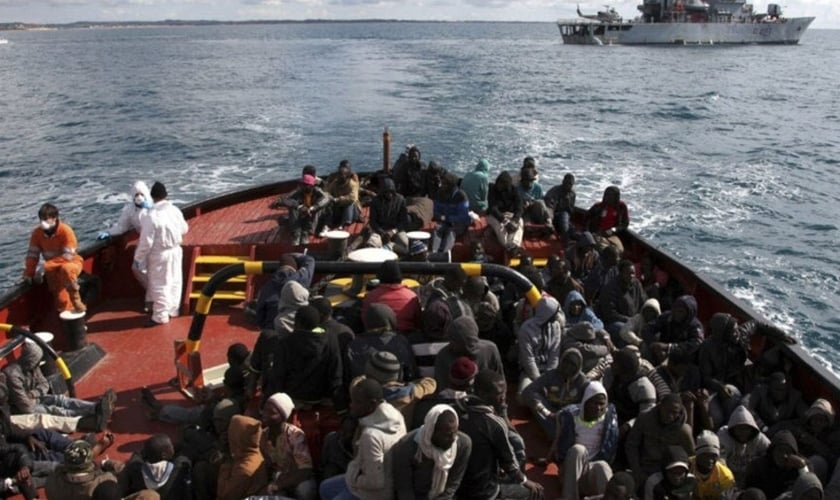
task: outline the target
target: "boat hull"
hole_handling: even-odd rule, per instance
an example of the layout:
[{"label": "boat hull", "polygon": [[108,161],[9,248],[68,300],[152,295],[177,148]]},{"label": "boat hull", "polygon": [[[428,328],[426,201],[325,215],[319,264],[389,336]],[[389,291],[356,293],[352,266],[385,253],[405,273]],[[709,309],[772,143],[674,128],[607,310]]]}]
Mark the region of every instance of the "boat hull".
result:
[{"label": "boat hull", "polygon": [[558,26],[565,44],[600,45],[703,45],[734,44],[797,44],[803,34],[815,17],[803,17],[786,19],[771,23],[714,23],[677,22],[671,23],[637,23],[633,22],[611,23],[584,23],[572,21],[558,21]]}]

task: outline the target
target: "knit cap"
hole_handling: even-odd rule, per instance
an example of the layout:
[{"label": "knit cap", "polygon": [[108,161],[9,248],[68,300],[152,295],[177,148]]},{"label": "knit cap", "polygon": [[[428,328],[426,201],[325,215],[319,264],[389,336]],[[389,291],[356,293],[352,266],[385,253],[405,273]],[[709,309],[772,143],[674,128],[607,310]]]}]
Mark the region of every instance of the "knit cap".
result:
[{"label": "knit cap", "polygon": [[409,250],[409,255],[414,256],[428,251],[428,248],[424,242],[420,240],[413,240],[410,245]]},{"label": "knit cap", "polygon": [[294,404],[291,398],[287,394],[278,392],[274,394],[267,400],[267,404],[271,404],[279,411],[283,414],[286,419],[288,419],[294,409]]},{"label": "knit cap", "polygon": [[456,359],[451,365],[449,375],[450,385],[456,388],[467,387],[475,377],[478,372],[478,365],[465,355]]},{"label": "knit cap", "polygon": [[716,434],[708,430],[704,430],[697,438],[695,446],[695,454],[698,455],[705,453],[712,453],[718,456],[720,455],[720,446],[719,439]]},{"label": "knit cap", "polygon": [[81,440],[77,440],[70,443],[64,451],[65,467],[71,471],[88,471],[93,469],[93,451],[91,446],[87,441]]},{"label": "knit cap", "polygon": [[365,366],[365,375],[376,380],[381,384],[398,381],[400,378],[401,366],[399,360],[393,353],[385,351],[379,351],[370,355]]}]

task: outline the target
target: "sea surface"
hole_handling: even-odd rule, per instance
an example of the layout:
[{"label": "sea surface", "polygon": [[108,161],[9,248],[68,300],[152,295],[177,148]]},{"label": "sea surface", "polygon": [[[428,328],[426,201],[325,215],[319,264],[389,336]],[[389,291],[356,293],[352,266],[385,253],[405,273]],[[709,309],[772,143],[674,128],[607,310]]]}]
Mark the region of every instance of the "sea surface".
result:
[{"label": "sea surface", "polygon": [[437,160],[450,170],[465,172],[485,156],[496,173],[519,167],[526,154],[536,157],[544,186],[558,183],[566,171],[576,174],[579,206],[597,202],[606,185],[619,185],[631,211],[631,226],[793,333],[817,359],[836,370],[840,365],[840,97],[840,31],[808,31],[798,46],[670,47],[564,47],[554,23],[313,23],[276,25],[2,32],[0,49],[0,291],[17,282],[39,205],[53,201],[85,247],[116,218],[135,179],[163,181],[178,204],[246,186],[294,177],[307,162],[327,173],[346,157],[357,170],[373,170],[381,166],[381,134],[390,127],[396,154],[407,144],[418,144],[425,160]]}]

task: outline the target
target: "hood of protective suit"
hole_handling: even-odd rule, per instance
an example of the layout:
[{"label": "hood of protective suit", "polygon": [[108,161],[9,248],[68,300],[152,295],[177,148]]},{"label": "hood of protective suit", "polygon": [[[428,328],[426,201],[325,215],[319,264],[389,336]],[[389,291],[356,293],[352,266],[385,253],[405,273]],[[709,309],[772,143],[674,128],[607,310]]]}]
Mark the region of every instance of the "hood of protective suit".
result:
[{"label": "hood of protective suit", "polygon": [[369,306],[364,317],[364,323],[367,330],[376,331],[382,330],[392,332],[396,330],[397,322],[396,315],[392,309],[386,305],[379,303],[374,303]]},{"label": "hood of protective suit", "polygon": [[562,312],[560,310],[560,306],[558,301],[552,297],[542,297],[537,305],[534,316],[538,324],[543,325],[547,323],[553,316],[559,312],[558,319],[559,321],[562,316]]},{"label": "hood of protective suit", "polygon": [[834,424],[835,417],[835,413],[832,406],[829,401],[819,398],[809,407],[805,414],[805,418],[809,419],[814,416],[823,415],[827,417],[829,422],[829,427]]},{"label": "hood of protective suit", "polygon": [[23,345],[18,363],[24,371],[32,371],[37,367],[43,356],[43,351],[40,346],[30,341],[26,341]]},{"label": "hood of protective suit", "polygon": [[489,173],[490,165],[487,159],[481,158],[483,159],[480,159],[476,166],[474,170],[475,172],[488,173]]},{"label": "hood of protective suit", "polygon": [[242,415],[236,415],[231,418],[228,430],[228,436],[231,454],[235,461],[250,455],[260,453],[259,445],[261,434],[261,423],[256,419]]},{"label": "hood of protective suit", "polygon": [[576,302],[582,302],[584,305],[584,307],[587,307],[587,303],[585,299],[582,294],[575,290],[571,290],[567,295],[565,299],[563,308],[565,313],[568,314],[572,304]]},{"label": "hood of protective suit", "polygon": [[682,295],[675,300],[671,308],[672,312],[675,307],[682,306],[686,309],[687,315],[682,324],[687,324],[694,320],[697,316],[697,304],[696,300],[693,296],[689,295]]},{"label": "hood of protective suit", "polygon": [[371,414],[359,419],[359,425],[363,428],[373,428],[388,434],[395,434],[400,432],[405,433],[405,426],[403,417],[399,410],[393,407],[390,403],[382,402],[377,407]]},{"label": "hood of protective suit", "polygon": [[132,186],[130,191],[132,200],[138,194],[142,194],[147,201],[151,202],[152,200],[149,188],[144,181],[139,180],[134,182]]},{"label": "hood of protective suit", "polygon": [[303,285],[295,281],[289,281],[284,285],[280,295],[279,305],[279,309],[292,308],[296,309],[308,304],[309,292]]}]

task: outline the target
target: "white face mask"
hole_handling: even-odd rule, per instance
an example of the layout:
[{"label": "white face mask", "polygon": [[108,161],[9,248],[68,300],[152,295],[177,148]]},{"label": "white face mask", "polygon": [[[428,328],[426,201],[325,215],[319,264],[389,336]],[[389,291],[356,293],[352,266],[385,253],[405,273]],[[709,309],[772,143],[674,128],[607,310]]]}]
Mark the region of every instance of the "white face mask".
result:
[{"label": "white face mask", "polygon": [[134,197],[134,204],[139,207],[140,206],[145,202],[145,198],[144,195],[137,193]]},{"label": "white face mask", "polygon": [[56,224],[51,224],[50,222],[45,220],[41,220],[40,222],[40,226],[41,226],[43,230],[47,231],[54,228]]}]

